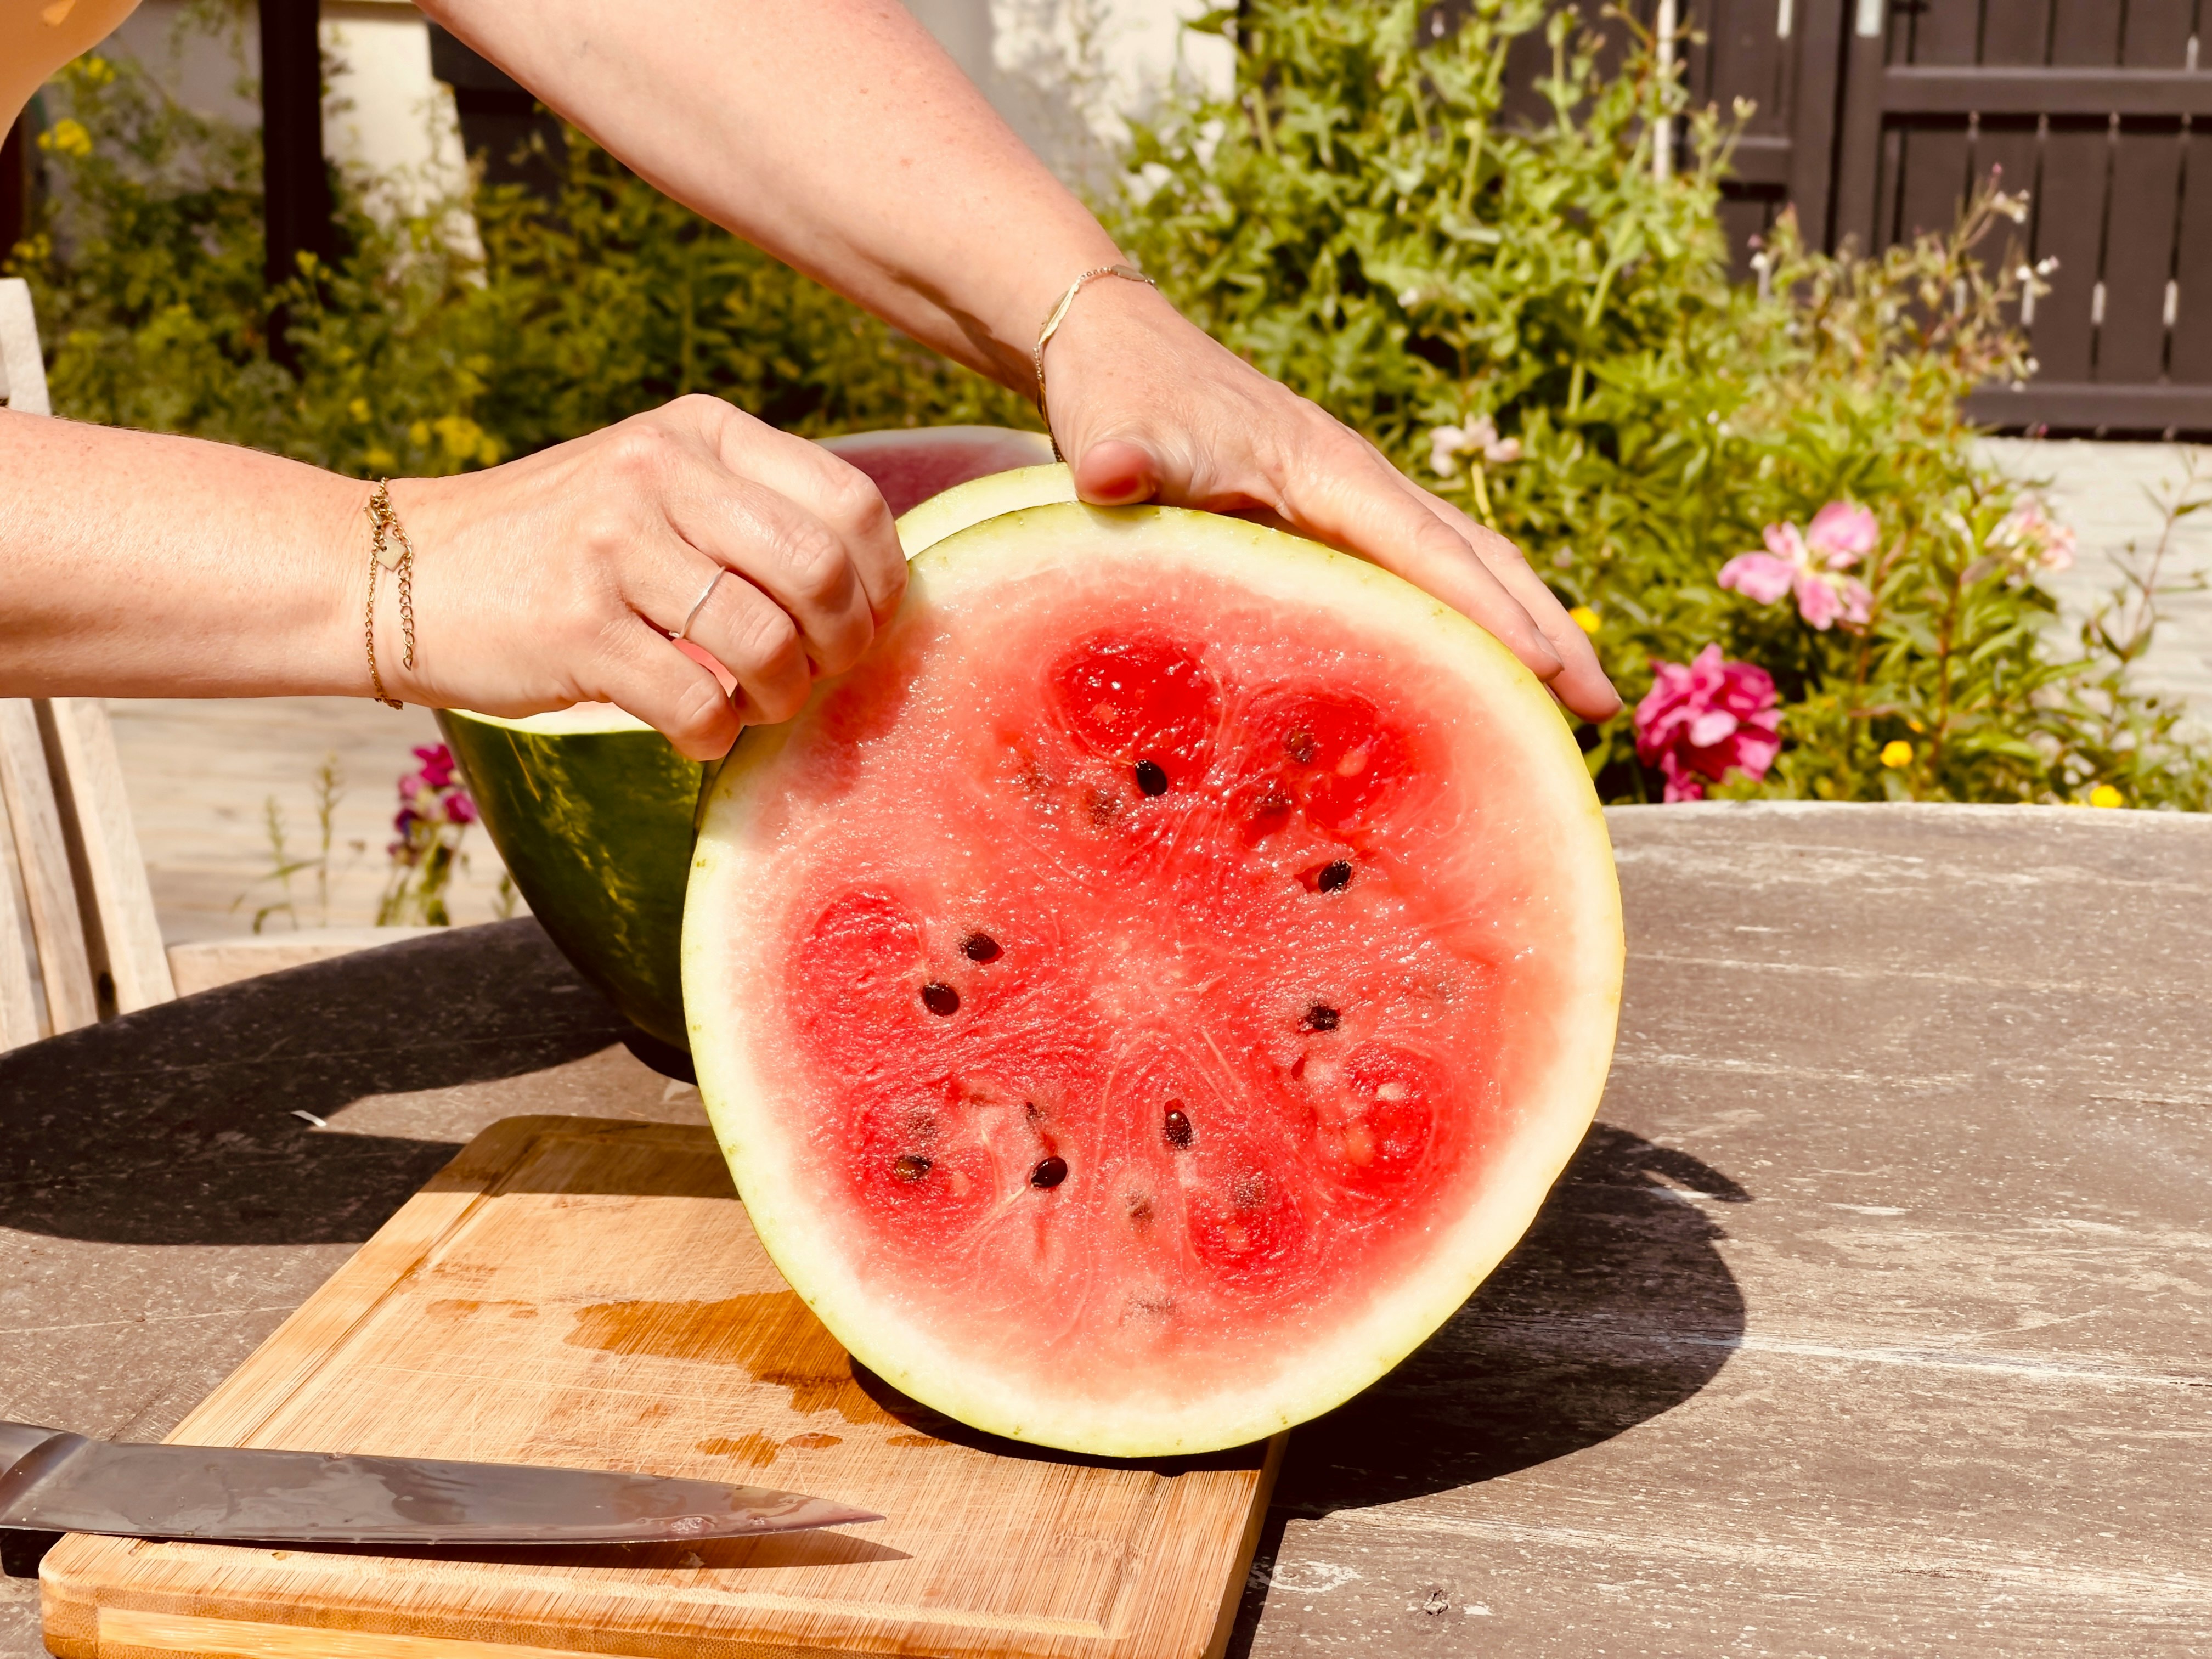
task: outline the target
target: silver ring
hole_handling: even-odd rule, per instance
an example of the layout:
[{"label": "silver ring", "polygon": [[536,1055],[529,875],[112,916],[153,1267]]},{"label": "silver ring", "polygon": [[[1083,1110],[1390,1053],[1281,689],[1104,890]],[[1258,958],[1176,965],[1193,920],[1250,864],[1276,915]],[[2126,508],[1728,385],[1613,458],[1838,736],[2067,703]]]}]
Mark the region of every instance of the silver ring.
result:
[{"label": "silver ring", "polygon": [[683,625],[673,635],[674,640],[682,641],[688,639],[691,628],[714,591],[716,585],[730,572],[725,568],[717,570],[688,614]]}]

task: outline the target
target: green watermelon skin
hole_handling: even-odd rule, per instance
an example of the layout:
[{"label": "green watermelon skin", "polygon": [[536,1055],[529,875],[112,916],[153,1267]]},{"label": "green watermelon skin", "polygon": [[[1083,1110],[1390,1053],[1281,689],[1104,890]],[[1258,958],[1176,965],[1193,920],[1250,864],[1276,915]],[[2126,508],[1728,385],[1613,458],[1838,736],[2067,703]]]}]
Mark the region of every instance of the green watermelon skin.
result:
[{"label": "green watermelon skin", "polygon": [[681,915],[692,845],[692,820],[703,770],[648,727],[545,734],[459,710],[437,714],[442,732],[466,777],[479,814],[519,892],[558,947],[624,1017],[661,1042],[688,1051],[680,975]]}]

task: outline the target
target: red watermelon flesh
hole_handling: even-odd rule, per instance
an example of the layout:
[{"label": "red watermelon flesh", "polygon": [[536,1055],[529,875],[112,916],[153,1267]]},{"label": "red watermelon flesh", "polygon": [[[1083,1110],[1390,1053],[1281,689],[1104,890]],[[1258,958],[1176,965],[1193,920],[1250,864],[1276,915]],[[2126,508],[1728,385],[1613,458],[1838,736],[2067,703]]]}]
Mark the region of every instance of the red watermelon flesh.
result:
[{"label": "red watermelon flesh", "polygon": [[922,501],[958,484],[994,473],[1049,464],[1054,459],[1050,440],[1041,434],[986,426],[958,425],[932,428],[895,428],[846,434],[821,441],[822,445],[865,473],[874,482],[894,515],[902,515]]},{"label": "red watermelon flesh", "polygon": [[1106,514],[1069,506],[998,519],[921,556],[907,609],[883,645],[791,726],[747,737],[711,800],[686,914],[686,998],[703,1089],[764,1243],[841,1340],[908,1392],[979,1427],[1084,1450],[1189,1451],[1255,1437],[1346,1397],[1425,1337],[1508,1249],[1589,1121],[1608,1053],[1620,961],[1617,902],[1595,802],[1565,726],[1535,686],[1485,635],[1372,568],[1255,528],[1188,514]]}]

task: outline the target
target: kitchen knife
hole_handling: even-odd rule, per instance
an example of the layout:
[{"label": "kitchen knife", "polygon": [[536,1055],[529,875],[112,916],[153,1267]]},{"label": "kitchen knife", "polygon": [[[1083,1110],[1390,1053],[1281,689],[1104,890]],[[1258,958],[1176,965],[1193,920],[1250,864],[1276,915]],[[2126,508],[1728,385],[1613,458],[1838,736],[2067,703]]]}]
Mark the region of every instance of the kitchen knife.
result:
[{"label": "kitchen knife", "polygon": [[881,1516],[811,1496],[761,1487],[629,1473],[416,1458],[102,1441],[35,1425],[0,1422],[0,1527],[173,1539],[315,1544],[605,1544],[690,1540],[806,1529],[884,1519]]}]

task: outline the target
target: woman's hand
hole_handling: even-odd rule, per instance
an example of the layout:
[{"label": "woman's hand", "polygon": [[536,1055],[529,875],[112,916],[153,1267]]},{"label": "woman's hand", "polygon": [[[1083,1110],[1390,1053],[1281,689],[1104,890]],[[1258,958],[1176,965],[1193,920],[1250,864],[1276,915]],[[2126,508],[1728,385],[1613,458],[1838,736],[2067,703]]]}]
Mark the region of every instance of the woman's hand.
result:
[{"label": "woman's hand", "polygon": [[[379,597],[379,662],[392,694],[410,701],[516,715],[585,701],[612,702],[661,730],[685,756],[705,760],[725,753],[744,724],[781,721],[799,709],[816,675],[838,673],[856,660],[900,599],[907,573],[890,514],[873,484],[856,469],[812,443],[780,432],[713,398],[690,397],[599,432],[482,473],[395,483],[392,501],[415,546],[416,672],[398,672],[398,600],[388,579]],[[729,669],[734,693],[671,640],[699,606],[686,637]]]},{"label": "woman's hand", "polygon": [[1048,409],[1084,500],[1107,506],[1148,501],[1222,511],[1261,508],[1299,532],[1366,557],[1427,590],[1481,624],[1551,687],[1566,708],[1588,720],[1604,720],[1622,706],[1587,638],[1510,542],[1405,477],[1378,450],[1316,406],[1264,376],[1187,322],[1150,288],[1104,278],[1087,285],[1046,350]]}]

